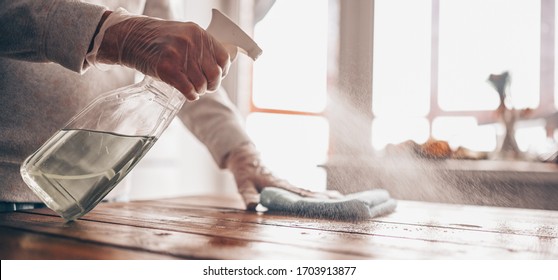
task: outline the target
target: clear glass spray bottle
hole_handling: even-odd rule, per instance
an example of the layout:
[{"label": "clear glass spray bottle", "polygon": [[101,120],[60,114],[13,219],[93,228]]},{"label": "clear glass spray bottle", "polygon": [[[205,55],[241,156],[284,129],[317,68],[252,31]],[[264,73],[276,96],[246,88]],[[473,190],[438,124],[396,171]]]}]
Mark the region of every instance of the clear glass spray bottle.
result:
[{"label": "clear glass spray bottle", "polygon": [[[155,143],[185,102],[185,97],[178,91],[165,83],[147,76],[142,82],[106,93],[96,99],[75,116],[60,130],[24,161],[20,169],[22,177],[26,183],[46,205],[68,221],[77,219],[90,211],[124,178]],[[254,60],[261,54],[261,50],[254,41],[226,16],[214,9],[211,21],[206,30],[226,47],[233,61],[238,51],[243,52]]]}]

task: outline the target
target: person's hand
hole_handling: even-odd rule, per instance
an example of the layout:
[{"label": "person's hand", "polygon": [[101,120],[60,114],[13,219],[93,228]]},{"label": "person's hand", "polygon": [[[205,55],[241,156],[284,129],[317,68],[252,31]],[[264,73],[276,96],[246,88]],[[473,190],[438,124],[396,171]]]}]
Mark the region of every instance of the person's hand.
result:
[{"label": "person's hand", "polygon": [[294,186],[288,182],[278,178],[271,173],[267,168],[262,165],[259,154],[253,144],[249,143],[241,146],[233,150],[228,156],[226,160],[226,167],[233,173],[238,190],[243,199],[248,210],[254,210],[260,201],[260,192],[266,187],[271,186],[281,188],[305,197],[326,198],[339,198],[343,195],[336,191],[316,192],[311,191]]},{"label": "person's hand", "polygon": [[98,35],[102,37],[96,57],[96,62],[123,65],[136,69],[147,75],[158,78],[179,90],[191,101],[196,100],[204,93],[214,91],[220,86],[221,79],[226,75],[230,65],[230,58],[224,46],[198,25],[190,22],[167,21],[143,16],[133,16],[117,10],[111,14],[102,25]]}]

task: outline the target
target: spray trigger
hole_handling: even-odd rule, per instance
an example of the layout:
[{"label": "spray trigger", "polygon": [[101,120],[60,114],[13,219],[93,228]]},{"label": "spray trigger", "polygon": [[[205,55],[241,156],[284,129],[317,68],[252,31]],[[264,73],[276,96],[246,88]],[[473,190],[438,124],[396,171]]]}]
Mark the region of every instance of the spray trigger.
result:
[{"label": "spray trigger", "polygon": [[245,33],[239,26],[226,16],[216,9],[212,9],[212,18],[206,30],[207,32],[224,45],[232,61],[236,58],[236,56],[239,51],[245,54],[255,61],[262,53],[261,49],[252,38]]}]

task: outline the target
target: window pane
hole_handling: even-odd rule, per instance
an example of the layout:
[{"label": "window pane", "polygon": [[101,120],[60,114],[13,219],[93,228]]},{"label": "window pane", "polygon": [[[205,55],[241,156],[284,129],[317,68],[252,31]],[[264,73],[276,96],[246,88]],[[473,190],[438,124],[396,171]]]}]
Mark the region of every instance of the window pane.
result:
[{"label": "window pane", "polygon": [[444,140],[449,142],[451,146],[456,147],[463,144],[461,140],[465,137],[477,137],[477,135],[471,135],[471,133],[477,126],[477,122],[476,118],[472,117],[436,117],[432,123],[432,137],[438,140]]},{"label": "window pane", "polygon": [[372,127],[372,145],[376,150],[383,149],[388,144],[397,144],[408,140],[412,140],[418,143],[424,143],[429,137],[429,124],[427,119],[423,118],[405,118],[383,117],[378,117],[373,120]]},{"label": "window pane", "polygon": [[296,185],[315,190],[326,190],[326,174],[324,170],[316,166],[325,163],[327,155],[329,129],[327,121],[321,117],[257,113],[253,113],[248,116],[246,125],[248,133],[261,153],[262,159],[271,170],[278,176],[287,180]]},{"label": "window pane", "polygon": [[276,1],[264,19],[255,26],[255,39],[263,50],[263,54],[254,65],[253,100],[256,106],[262,108],[291,110],[313,112],[320,112],[324,110],[326,104],[327,68],[328,1],[318,0],[306,0],[302,1]]},{"label": "window pane", "polygon": [[544,127],[544,121],[540,125],[521,127],[520,125],[516,130],[515,136],[518,146],[521,151],[535,153],[540,153],[545,152],[545,148],[547,148],[547,142],[546,131]]},{"label": "window pane", "polygon": [[438,117],[433,120],[432,127],[432,135],[435,139],[448,141],[448,142],[452,148],[463,147],[476,151],[492,151],[497,147],[496,134],[496,127],[492,125],[479,126],[476,119],[473,117]]},{"label": "window pane", "polygon": [[445,110],[493,110],[500,104],[496,91],[486,82],[489,75],[509,71],[511,76],[510,92],[513,99],[512,103],[516,108],[537,107],[539,102],[540,42],[540,1],[524,0],[440,0],[439,41],[439,105]]},{"label": "window pane", "polygon": [[376,116],[396,115],[401,116],[424,116],[429,112],[430,98],[431,32],[431,1],[403,0],[375,0],[374,19],[373,98],[373,111]]}]

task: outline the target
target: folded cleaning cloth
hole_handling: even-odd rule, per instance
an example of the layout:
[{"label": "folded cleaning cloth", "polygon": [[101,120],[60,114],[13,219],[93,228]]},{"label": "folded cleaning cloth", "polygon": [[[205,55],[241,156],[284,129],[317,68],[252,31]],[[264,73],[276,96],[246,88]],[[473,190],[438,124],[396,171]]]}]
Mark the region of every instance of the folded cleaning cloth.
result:
[{"label": "folded cleaning cloth", "polygon": [[274,187],[267,187],[262,190],[260,198],[260,203],[270,211],[275,211],[298,216],[339,220],[361,220],[383,215],[393,212],[396,207],[396,201],[392,199],[387,191],[382,189],[377,189],[350,194],[338,199],[324,199],[304,197],[286,190]]}]

